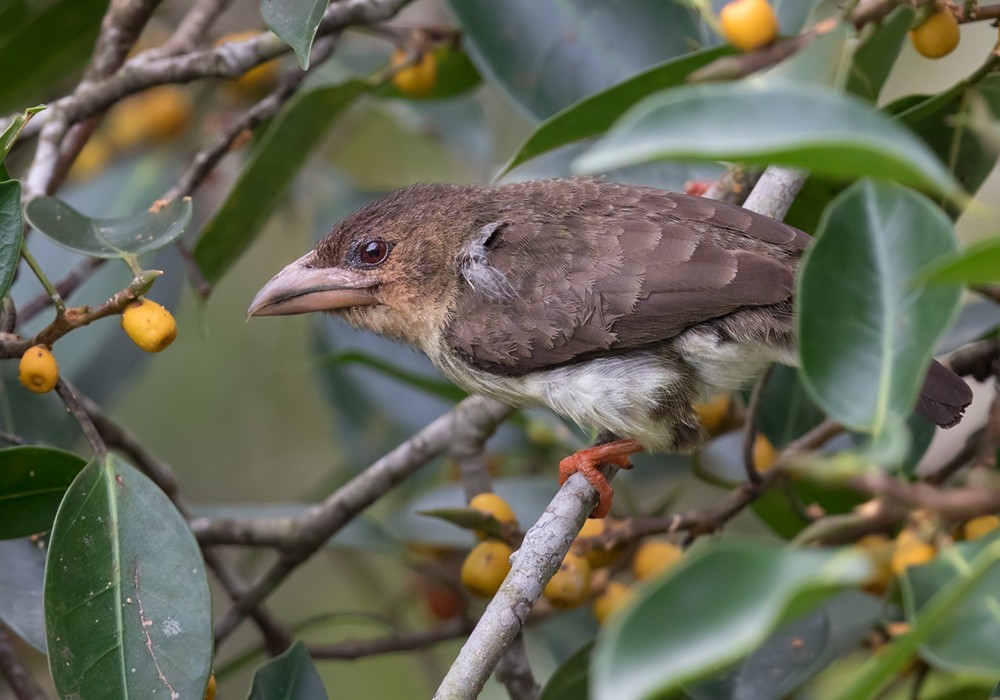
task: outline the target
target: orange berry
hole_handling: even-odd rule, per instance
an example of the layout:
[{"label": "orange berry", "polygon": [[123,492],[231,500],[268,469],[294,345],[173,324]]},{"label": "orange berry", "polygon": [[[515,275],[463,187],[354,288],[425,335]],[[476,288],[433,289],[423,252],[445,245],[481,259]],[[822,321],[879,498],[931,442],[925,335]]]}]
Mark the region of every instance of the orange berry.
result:
[{"label": "orange berry", "polygon": [[176,337],[177,333],[176,321],[167,309],[152,300],[146,299],[140,299],[127,306],[122,313],[121,322],[122,327],[133,342],[146,352],[160,352],[170,345]]},{"label": "orange berry", "polygon": [[853,545],[871,560],[873,570],[872,574],[866,582],[864,588],[867,591],[876,595],[882,595],[893,575],[892,560],[894,549],[894,542],[885,536],[878,534],[870,534],[862,537]]},{"label": "orange berry", "polygon": [[592,607],[593,612],[600,625],[605,624],[620,612],[635,596],[635,589],[620,582],[610,581],[604,592],[594,599]]},{"label": "orange berry", "polygon": [[422,587],[423,597],[428,609],[433,616],[440,620],[449,620],[459,615],[465,609],[465,603],[462,597],[455,587],[438,581],[427,581]]},{"label": "orange berry", "polygon": [[916,50],[922,55],[928,58],[935,59],[943,57],[949,54],[958,46],[960,39],[960,29],[957,19],[948,9],[941,7],[923,23],[909,32],[911,42]]},{"label": "orange berry", "polygon": [[986,515],[977,517],[965,523],[962,528],[963,537],[967,540],[979,538],[1000,527],[1000,517],[993,515]]},{"label": "orange berry", "polygon": [[632,570],[635,577],[640,580],[654,577],[670,569],[676,565],[683,554],[683,550],[675,544],[663,540],[653,539],[647,539],[640,544],[635,553],[632,562]]},{"label": "orange berry", "polygon": [[[401,69],[393,75],[392,81],[396,87],[402,94],[412,97],[421,97],[427,95],[436,84],[438,76],[438,65],[437,60],[433,52],[429,50],[424,50],[416,62]],[[411,60],[411,54],[402,50],[397,50],[391,56],[391,66],[395,68],[405,64]]]},{"label": "orange berry", "polygon": [[216,695],[217,687],[216,679],[213,673],[209,679],[206,689],[204,700],[214,700]]},{"label": "orange berry", "polygon": [[758,434],[755,438],[752,450],[754,465],[759,473],[764,473],[773,467],[777,463],[778,452],[764,434]]},{"label": "orange berry", "polygon": [[762,47],[774,41],[779,31],[779,23],[776,13],[767,0],[734,0],[723,7],[720,13],[720,22],[724,37],[732,45],[744,51],[751,51]]},{"label": "orange berry", "polygon": [[[591,549],[586,552],[585,556],[592,569],[607,567],[616,561],[621,554],[621,549],[615,549],[606,550],[602,549]],[[588,518],[584,523],[578,535],[578,539],[582,539],[599,536],[603,534],[608,524],[608,519],[602,519]]]},{"label": "orange berry", "polygon": [[118,148],[128,148],[148,143],[161,143],[173,139],[190,123],[193,110],[190,99],[184,89],[175,85],[164,85],[152,88],[120,102],[110,112],[107,122],[107,135]]},{"label": "orange berry", "polygon": [[545,598],[556,607],[563,608],[576,608],[585,601],[589,594],[591,573],[591,567],[585,557],[570,552],[566,555],[559,568],[546,585],[543,591]]},{"label": "orange berry", "polygon": [[497,591],[509,572],[511,567],[509,561],[513,551],[506,543],[496,540],[486,540],[476,545],[469,553],[463,562],[461,569],[461,579],[466,588],[474,595],[486,598],[492,597]]},{"label": "orange berry", "polygon": [[58,364],[49,348],[41,344],[29,348],[22,356],[19,363],[18,381],[27,389],[36,393],[45,393],[51,391],[56,385],[59,379]]},{"label": "orange berry", "polygon": [[699,421],[704,429],[711,435],[718,435],[730,414],[731,398],[730,394],[720,394],[705,402],[695,404],[694,409]]},{"label": "orange berry", "polygon": [[910,529],[904,529],[897,535],[891,560],[892,571],[897,575],[902,575],[908,567],[923,565],[934,559],[937,553],[936,547],[926,542]]},{"label": "orange berry", "polygon": [[[516,517],[511,507],[503,498],[492,492],[483,492],[473,497],[469,503],[469,508],[476,510],[492,517],[502,524],[516,523]],[[481,537],[485,537],[487,533],[481,532],[476,533]]]}]

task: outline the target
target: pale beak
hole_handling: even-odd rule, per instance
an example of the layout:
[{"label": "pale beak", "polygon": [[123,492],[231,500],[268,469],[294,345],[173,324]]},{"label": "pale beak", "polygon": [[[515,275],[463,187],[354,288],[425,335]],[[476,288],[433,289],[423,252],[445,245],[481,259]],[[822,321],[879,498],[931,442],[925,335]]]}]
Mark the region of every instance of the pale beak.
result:
[{"label": "pale beak", "polygon": [[311,252],[287,266],[272,278],[257,294],[247,310],[247,316],[289,315],[377,304],[374,289],[378,283],[377,279],[355,270],[336,267],[323,267],[316,262],[315,252]]}]

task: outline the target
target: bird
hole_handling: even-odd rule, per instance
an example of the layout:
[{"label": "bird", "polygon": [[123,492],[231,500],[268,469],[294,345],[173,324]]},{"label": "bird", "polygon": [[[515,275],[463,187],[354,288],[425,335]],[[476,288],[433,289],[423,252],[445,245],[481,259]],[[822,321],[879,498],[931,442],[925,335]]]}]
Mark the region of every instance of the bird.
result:
[{"label": "bird", "polygon": [[[349,215],[320,240],[313,250],[286,266],[261,288],[248,308],[248,317],[323,312],[343,318],[350,324],[412,346],[425,354],[446,378],[469,393],[491,397],[514,406],[541,405],[599,434],[595,444],[560,461],[560,482],[580,471],[600,494],[592,517],[604,517],[610,509],[612,489],[598,468],[602,464],[630,467],[629,456],[640,451],[692,453],[708,440],[694,410],[695,403],[749,383],[773,363],[797,366],[793,294],[797,267],[812,237],[790,225],[732,204],[667,190],[578,177],[491,185],[418,184],[403,188]],[[961,378],[935,360],[926,376],[916,410],[942,427],[957,424],[971,399],[971,390]]]}]

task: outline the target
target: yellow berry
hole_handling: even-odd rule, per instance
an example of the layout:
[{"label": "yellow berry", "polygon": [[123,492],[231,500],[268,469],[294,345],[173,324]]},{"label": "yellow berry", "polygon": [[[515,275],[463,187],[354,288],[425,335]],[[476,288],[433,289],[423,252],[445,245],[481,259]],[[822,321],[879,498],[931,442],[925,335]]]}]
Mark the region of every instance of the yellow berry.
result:
[{"label": "yellow berry", "polygon": [[1000,517],[993,515],[986,515],[977,517],[965,523],[962,529],[964,539],[969,540],[979,538],[1000,527]]},{"label": "yellow berry", "polygon": [[734,0],[723,7],[720,13],[720,22],[725,39],[734,46],[744,51],[752,51],[771,43],[778,36],[779,26],[777,15],[767,0]]},{"label": "yellow berry", "polygon": [[894,542],[882,534],[870,534],[862,537],[853,545],[869,558],[872,565],[872,574],[865,583],[864,590],[877,595],[882,595],[893,575],[892,560],[894,549]]},{"label": "yellow berry", "polygon": [[891,560],[891,566],[894,573],[901,576],[908,567],[925,564],[933,560],[937,552],[936,547],[926,542],[910,529],[903,529],[896,538]]},{"label": "yellow berry", "polygon": [[51,351],[44,345],[37,345],[28,349],[21,358],[19,365],[18,379],[23,386],[31,391],[38,393],[45,393],[50,391],[56,386],[59,376],[57,363]]},{"label": "yellow berry", "polygon": [[678,563],[684,551],[675,544],[666,541],[653,539],[647,539],[640,544],[633,557],[632,564],[632,570],[635,577],[640,580],[656,576],[670,569]]},{"label": "yellow berry", "polygon": [[176,321],[167,309],[157,303],[147,299],[140,299],[127,306],[122,314],[121,321],[122,327],[133,342],[146,352],[160,352],[170,345],[176,337],[177,333]]},{"label": "yellow berry", "polygon": [[941,7],[923,23],[909,32],[910,39],[915,49],[922,55],[928,58],[934,59],[943,57],[949,54],[958,46],[960,39],[960,29],[957,19],[948,9]]},{"label": "yellow berry", "polygon": [[758,434],[755,438],[752,451],[754,465],[759,473],[765,472],[772,468],[777,462],[778,452],[764,434]]},{"label": "yellow berry", "polygon": [[87,180],[101,172],[114,156],[114,146],[108,138],[100,134],[96,134],[88,140],[71,167],[69,174],[74,180]]},{"label": "yellow berry", "polygon": [[604,592],[595,598],[592,608],[594,615],[600,624],[605,624],[620,612],[635,596],[635,590],[629,586],[616,581],[610,581]]},{"label": "yellow berry", "polygon": [[[399,91],[405,95],[413,97],[421,97],[427,95],[433,88],[437,81],[438,73],[438,67],[437,60],[432,51],[424,50],[416,61],[395,73],[392,79],[394,84]],[[402,50],[398,50],[391,56],[391,64],[393,68],[404,65],[411,60],[411,54]]]},{"label": "yellow berry", "polygon": [[[607,550],[605,549],[591,549],[585,552],[585,556],[592,569],[604,568],[610,565],[616,561],[623,551],[619,548]],[[608,524],[608,519],[601,519],[589,518],[584,523],[578,535],[578,539],[583,539],[600,536],[604,533]]]},{"label": "yellow berry", "polygon": [[543,594],[548,601],[556,607],[563,608],[572,608],[577,607],[585,601],[589,595],[591,572],[591,567],[585,557],[569,552],[543,590]]},{"label": "yellow berry", "polygon": [[480,597],[489,598],[495,594],[511,569],[509,559],[513,552],[506,543],[496,540],[486,540],[476,545],[469,553],[463,562],[461,569],[461,579],[466,588],[473,594]]},{"label": "yellow berry", "polygon": [[122,101],[110,112],[107,122],[107,135],[118,148],[128,148],[148,143],[161,143],[171,140],[181,132],[190,122],[193,110],[190,99],[184,89],[175,85],[162,85],[148,90]]},{"label": "yellow berry", "polygon": [[[516,523],[516,517],[510,505],[502,498],[494,493],[488,492],[483,492],[473,497],[469,503],[470,508],[491,516],[502,524]],[[481,531],[476,533],[482,538],[488,534]]]},{"label": "yellow berry", "polygon": [[214,700],[215,696],[216,696],[217,686],[216,680],[214,674],[211,674],[206,689],[204,700]]},{"label": "yellow berry", "polygon": [[724,426],[730,414],[731,398],[730,394],[720,394],[707,401],[694,405],[694,409],[703,428],[711,435],[718,435]]}]

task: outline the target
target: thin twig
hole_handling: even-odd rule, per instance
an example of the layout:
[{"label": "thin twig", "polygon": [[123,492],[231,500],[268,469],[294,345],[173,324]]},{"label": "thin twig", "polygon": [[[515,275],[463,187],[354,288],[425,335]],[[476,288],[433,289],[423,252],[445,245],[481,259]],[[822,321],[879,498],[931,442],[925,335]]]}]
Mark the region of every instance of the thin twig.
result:
[{"label": "thin twig", "polygon": [[764,390],[771,375],[773,367],[769,366],[756,382],[749,398],[743,431],[742,447],[744,466],[748,481],[755,484],[761,480],[754,457],[754,448],[757,436],[757,417],[762,399]]},{"label": "thin twig", "polygon": [[495,675],[497,680],[505,687],[511,700],[537,700],[541,691],[541,687],[536,681],[532,672],[529,659],[525,648],[523,634],[518,634],[508,648],[498,664]]},{"label": "thin twig", "polygon": [[463,617],[459,617],[441,624],[431,630],[401,633],[388,636],[370,639],[353,640],[329,645],[309,645],[308,650],[312,658],[326,660],[352,660],[372,656],[418,650],[446,641],[466,636],[473,628],[475,622]]},{"label": "thin twig", "polygon": [[60,378],[55,388],[56,392],[63,401],[69,411],[78,422],[85,437],[94,452],[96,457],[102,459],[107,456],[108,452],[107,446],[88,414],[82,406],[73,389],[64,379]]},{"label": "thin twig", "polygon": [[15,651],[9,634],[4,626],[0,624],[0,675],[7,681],[17,700],[47,700],[47,696],[18,657]]}]

